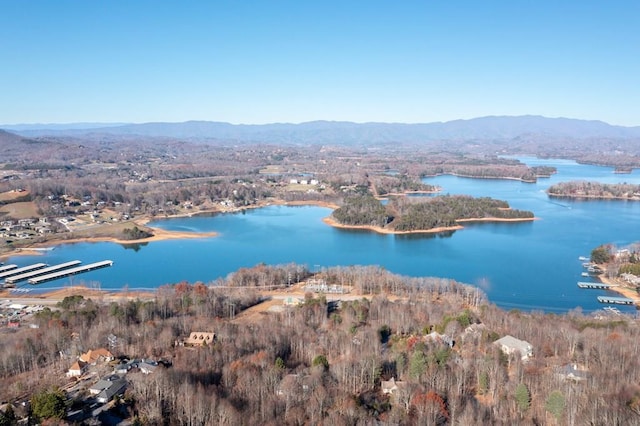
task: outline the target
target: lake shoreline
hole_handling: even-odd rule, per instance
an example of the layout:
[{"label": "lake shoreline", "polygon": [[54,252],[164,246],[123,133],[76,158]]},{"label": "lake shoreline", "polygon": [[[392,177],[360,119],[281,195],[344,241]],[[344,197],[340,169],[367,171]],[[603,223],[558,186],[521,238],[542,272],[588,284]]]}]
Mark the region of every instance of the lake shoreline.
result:
[{"label": "lake shoreline", "polygon": [[[490,176],[486,177],[482,176],[475,176],[452,173],[447,172],[445,173],[441,173],[422,175],[421,178],[432,178],[440,176],[452,176],[456,177],[472,179],[495,180],[512,180],[519,181],[523,183],[531,183],[535,184],[537,182],[534,180],[528,180],[516,177],[510,177],[504,176],[500,177],[496,176]],[[544,175],[536,175],[536,178],[546,178],[551,177]]]},{"label": "lake shoreline", "polygon": [[601,283],[614,286],[608,290],[618,294],[622,296],[633,300],[636,307],[640,307],[640,295],[637,290],[626,286],[627,285],[616,278],[609,278],[603,275],[605,274],[599,274],[598,279]]},{"label": "lake shoreline", "polygon": [[[464,226],[458,224],[458,225],[447,227],[438,227],[425,230],[398,231],[370,225],[349,225],[341,224],[332,217],[330,216],[323,219],[324,223],[333,227],[343,229],[352,229],[369,230],[381,234],[397,235],[416,234],[434,234],[459,230],[464,229]],[[464,222],[468,223],[481,222],[530,222],[540,219],[533,216],[533,218],[477,218],[459,219],[455,222]]]},{"label": "lake shoreline", "polygon": [[272,205],[293,206],[315,206],[333,209],[338,209],[338,205],[324,201],[294,201],[272,200],[268,202],[226,210],[210,209],[205,209],[194,212],[176,214],[159,217],[143,216],[131,220],[131,225],[147,228],[154,236],[132,240],[127,240],[113,236],[97,236],[62,238],[54,238],[50,240],[34,243],[28,246],[16,248],[7,252],[0,254],[0,261],[15,256],[30,256],[41,255],[51,248],[64,244],[95,243],[107,242],[124,245],[140,244],[160,241],[188,239],[213,238],[219,236],[218,232],[197,232],[171,231],[161,228],[147,225],[151,222],[159,220],[194,217],[203,215],[237,213],[247,210],[267,207]]},{"label": "lake shoreline", "polygon": [[609,196],[587,195],[560,194],[555,193],[547,192],[547,195],[552,198],[568,199],[577,200],[609,200],[632,201],[640,201],[640,197],[621,197]]}]

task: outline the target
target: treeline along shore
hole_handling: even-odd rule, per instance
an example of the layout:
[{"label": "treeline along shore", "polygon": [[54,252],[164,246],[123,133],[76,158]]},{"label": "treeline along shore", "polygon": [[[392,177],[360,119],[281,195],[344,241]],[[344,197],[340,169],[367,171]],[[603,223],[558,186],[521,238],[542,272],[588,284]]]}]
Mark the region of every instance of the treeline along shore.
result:
[{"label": "treeline along shore", "polygon": [[383,233],[411,233],[440,232],[461,229],[460,222],[505,221],[530,221],[535,219],[534,213],[527,211],[511,209],[507,202],[486,197],[476,198],[468,196],[440,196],[419,200],[402,197],[392,197],[386,205],[371,196],[364,195],[347,198],[343,206],[335,210],[325,222],[332,225],[342,227],[364,228]]},{"label": "treeline along shore", "polygon": [[588,199],[616,199],[634,201],[640,201],[640,185],[623,183],[610,184],[588,181],[571,181],[569,182],[563,182],[553,185],[548,188],[547,192],[550,197],[565,198]]}]

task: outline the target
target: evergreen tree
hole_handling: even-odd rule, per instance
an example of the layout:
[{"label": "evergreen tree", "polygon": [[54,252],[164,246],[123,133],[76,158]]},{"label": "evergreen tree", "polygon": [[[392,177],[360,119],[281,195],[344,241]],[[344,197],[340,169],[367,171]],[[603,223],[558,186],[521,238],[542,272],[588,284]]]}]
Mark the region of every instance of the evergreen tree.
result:
[{"label": "evergreen tree", "polygon": [[412,355],[409,364],[409,375],[413,378],[417,379],[423,375],[426,370],[427,365],[427,361],[424,354],[421,350],[416,350]]},{"label": "evergreen tree", "polygon": [[17,424],[16,417],[11,404],[8,404],[7,407],[4,412],[0,411],[0,426],[12,426]]},{"label": "evergreen tree", "polygon": [[526,385],[521,382],[516,388],[515,393],[515,397],[517,405],[520,411],[524,412],[528,410],[530,407],[531,400],[529,391]]},{"label": "evergreen tree", "polygon": [[34,395],[31,401],[31,408],[33,415],[39,419],[45,419],[54,418],[61,419],[65,417],[66,412],[65,401],[65,397],[62,391],[58,389],[51,390],[46,390]]},{"label": "evergreen tree", "polygon": [[555,390],[549,395],[546,401],[545,408],[550,413],[559,421],[561,417],[565,407],[565,398],[563,394],[559,390]]}]

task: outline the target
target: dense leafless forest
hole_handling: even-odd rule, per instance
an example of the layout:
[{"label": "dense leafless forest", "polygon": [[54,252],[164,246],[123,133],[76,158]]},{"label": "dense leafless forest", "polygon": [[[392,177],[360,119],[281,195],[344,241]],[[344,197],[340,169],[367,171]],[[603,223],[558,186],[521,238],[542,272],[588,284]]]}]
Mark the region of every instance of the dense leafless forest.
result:
[{"label": "dense leafless forest", "polygon": [[[242,316],[269,296],[261,288],[282,285],[285,275],[307,280],[311,275],[298,265],[273,266],[261,265],[235,273],[211,286],[181,283],[160,288],[152,299],[108,303],[80,297],[68,298],[55,309],[45,309],[33,319],[39,328],[4,332],[0,356],[0,384],[5,401],[67,383],[64,372],[72,362],[59,356],[105,345],[107,335],[117,335],[118,343],[112,350],[116,356],[162,359],[166,365],[149,375],[128,373],[129,387],[114,409],[142,424],[515,424],[636,424],[640,423],[638,345],[640,331],[635,320],[622,316],[586,316],[577,311],[561,316],[539,313],[505,312],[488,303],[477,289],[438,278],[408,278],[391,274],[376,267],[333,268],[311,278],[333,285],[349,285],[351,297],[314,294],[299,295],[300,303],[278,311]],[[506,355],[494,342],[507,334],[531,343],[533,356],[525,360],[518,354]],[[197,348],[183,347],[176,343],[193,331],[215,332],[215,343]],[[383,383],[394,378],[398,386],[392,393],[383,393]]]}]

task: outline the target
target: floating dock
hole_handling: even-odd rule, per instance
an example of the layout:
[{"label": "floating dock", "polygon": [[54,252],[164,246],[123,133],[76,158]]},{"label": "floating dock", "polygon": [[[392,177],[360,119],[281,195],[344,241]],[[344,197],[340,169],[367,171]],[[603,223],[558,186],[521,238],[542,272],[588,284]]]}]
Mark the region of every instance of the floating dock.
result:
[{"label": "floating dock", "polygon": [[10,265],[6,265],[0,266],[0,273],[6,272],[7,271],[12,270],[17,268],[17,265],[13,264],[8,264]]},{"label": "floating dock", "polygon": [[41,269],[47,267],[47,264],[43,263],[36,263],[38,264],[34,264],[20,268],[14,269],[0,273],[0,279],[4,279],[20,274],[38,269]]},{"label": "floating dock", "polygon": [[613,287],[615,287],[615,285],[599,283],[587,282],[578,282],[577,285],[579,288],[590,289],[609,289]]},{"label": "floating dock", "polygon": [[21,274],[12,276],[5,279],[6,284],[14,284],[17,282],[44,275],[58,271],[76,266],[81,264],[81,261],[77,260],[64,263],[47,267],[42,269],[39,269]]},{"label": "floating dock", "polygon": [[28,283],[34,285],[40,284],[44,282],[61,278],[72,275],[88,272],[96,269],[100,269],[105,267],[109,267],[113,265],[113,261],[109,260],[105,260],[103,261],[97,262],[60,271],[41,276],[28,279]]},{"label": "floating dock", "polygon": [[617,304],[626,305],[630,305],[634,304],[634,300],[629,298],[622,297],[606,296],[598,296],[597,298],[600,303]]}]

